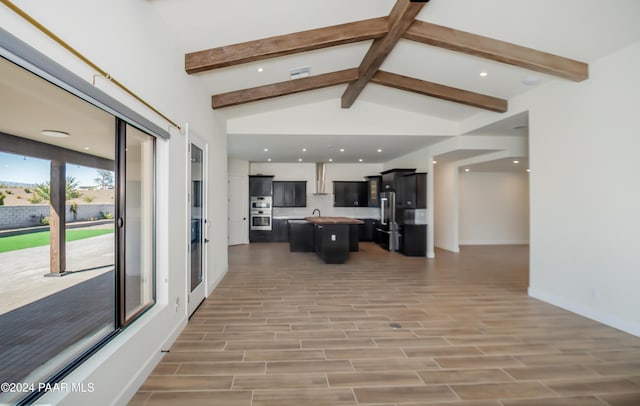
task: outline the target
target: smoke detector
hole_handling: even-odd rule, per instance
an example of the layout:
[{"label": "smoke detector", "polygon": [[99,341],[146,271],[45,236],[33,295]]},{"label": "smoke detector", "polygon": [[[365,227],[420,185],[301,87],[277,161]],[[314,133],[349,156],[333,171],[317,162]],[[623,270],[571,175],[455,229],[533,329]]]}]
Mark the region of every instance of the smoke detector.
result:
[{"label": "smoke detector", "polygon": [[310,76],[311,67],[309,66],[305,66],[307,67],[303,67],[292,69],[290,71],[290,79],[298,79],[308,77]]}]

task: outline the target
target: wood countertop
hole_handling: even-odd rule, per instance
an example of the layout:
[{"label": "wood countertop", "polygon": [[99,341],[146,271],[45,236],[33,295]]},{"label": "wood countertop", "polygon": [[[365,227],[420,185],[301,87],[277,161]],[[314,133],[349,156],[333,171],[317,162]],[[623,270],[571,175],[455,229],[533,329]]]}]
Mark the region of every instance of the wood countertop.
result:
[{"label": "wood countertop", "polygon": [[316,224],[324,225],[335,224],[364,224],[364,221],[352,218],[346,217],[332,217],[315,216],[311,217],[305,217],[305,220],[311,223]]}]

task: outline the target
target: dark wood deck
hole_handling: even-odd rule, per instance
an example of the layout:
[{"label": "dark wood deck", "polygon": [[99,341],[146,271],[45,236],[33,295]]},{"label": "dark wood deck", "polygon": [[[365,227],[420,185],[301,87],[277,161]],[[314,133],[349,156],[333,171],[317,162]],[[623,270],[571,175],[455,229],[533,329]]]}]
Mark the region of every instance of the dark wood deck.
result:
[{"label": "dark wood deck", "polygon": [[[107,331],[91,340],[99,340],[114,328],[114,270],[68,288],[7,313],[0,315],[0,382],[22,382],[26,376],[75,345],[103,330]],[[76,356],[87,347],[82,345],[55,364],[58,370],[61,363]],[[55,370],[42,373],[48,375]]]}]

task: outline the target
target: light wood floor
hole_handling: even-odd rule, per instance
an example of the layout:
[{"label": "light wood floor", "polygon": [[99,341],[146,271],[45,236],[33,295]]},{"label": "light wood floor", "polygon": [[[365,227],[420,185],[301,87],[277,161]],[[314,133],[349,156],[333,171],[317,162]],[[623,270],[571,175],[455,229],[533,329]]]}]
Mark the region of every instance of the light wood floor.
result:
[{"label": "light wood floor", "polygon": [[[460,254],[437,251],[437,259],[411,258],[382,250],[374,244],[364,243],[345,265],[325,265],[313,253],[289,253],[287,244],[269,243],[230,247],[230,270],[220,285],[202,305],[179,338],[135,396],[130,405],[315,406],[371,405],[382,406],[446,405],[451,406],[640,405],[640,339],[528,297],[528,248],[523,246],[463,247]],[[390,323],[399,323],[402,328],[391,328]]]}]

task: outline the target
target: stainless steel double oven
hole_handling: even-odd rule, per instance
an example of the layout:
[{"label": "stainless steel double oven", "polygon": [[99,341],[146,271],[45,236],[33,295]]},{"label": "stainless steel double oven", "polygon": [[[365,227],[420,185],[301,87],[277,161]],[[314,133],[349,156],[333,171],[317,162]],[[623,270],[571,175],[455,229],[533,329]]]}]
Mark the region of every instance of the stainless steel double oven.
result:
[{"label": "stainless steel double oven", "polygon": [[250,196],[250,230],[271,231],[272,229],[272,196]]}]

